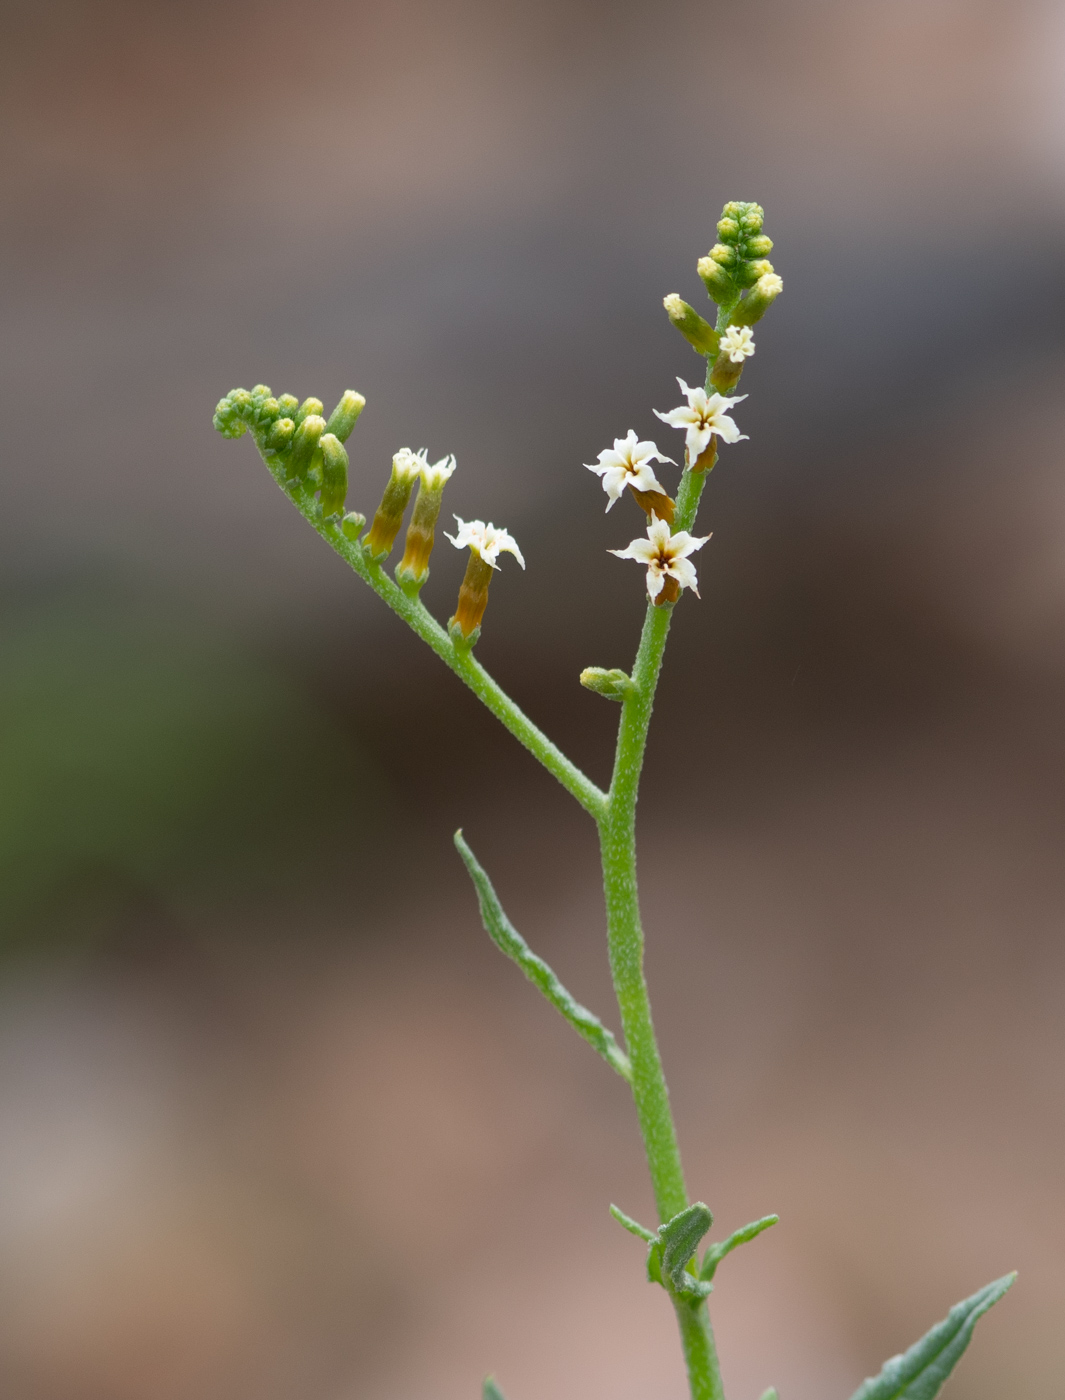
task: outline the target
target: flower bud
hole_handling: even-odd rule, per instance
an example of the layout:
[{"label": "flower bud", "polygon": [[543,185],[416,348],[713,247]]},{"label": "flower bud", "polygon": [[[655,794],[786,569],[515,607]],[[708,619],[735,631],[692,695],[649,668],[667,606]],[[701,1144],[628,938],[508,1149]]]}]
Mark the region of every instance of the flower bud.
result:
[{"label": "flower bud", "polygon": [[697,264],[697,270],[711,299],[720,305],[734,301],[738,294],[738,289],[726,270],[721,264],[708,255],[700,258]]},{"label": "flower bud", "polygon": [[766,258],[773,248],[773,240],[763,234],[750,237],[746,241],[746,249],[749,257],[758,258]]},{"label": "flower bud", "polygon": [[322,416],[324,407],[322,400],[312,397],[307,397],[299,407],[294,416],[294,420],[298,426],[309,416]]},{"label": "flower bud", "polygon": [[289,418],[296,422],[299,406],[299,402],[295,396],[291,394],[284,394],[278,397],[279,412],[281,416]]},{"label": "flower bud", "polygon": [[762,275],[745,298],[735,307],[730,316],[730,325],[742,326],[755,324],[765,313],[783,289],[782,279],[774,271]]},{"label": "flower bud", "polygon": [[319,415],[311,414],[302,420],[294,434],[287,464],[290,477],[302,481],[307,475],[325,428],[325,420]]},{"label": "flower bud", "polygon": [[719,221],[717,225],[717,230],[719,237],[723,240],[731,242],[739,236],[740,228],[738,222],[730,216]]},{"label": "flower bud", "polygon": [[234,394],[241,391],[235,391],[221,400],[217,404],[213,420],[213,426],[224,437],[234,439],[241,437],[247,430],[247,424],[241,414],[238,404],[234,402]]},{"label": "flower bud", "polygon": [[629,489],[636,502],[649,518],[654,514],[668,523],[672,524],[676,508],[675,501],[663,492],[638,490],[630,484]]},{"label": "flower bud", "polygon": [[346,441],[365,405],[365,398],[360,394],[350,389],[345,391],[339,402],[328,419],[326,432],[332,434],[342,443]]},{"label": "flower bud", "polygon": [[582,686],[608,699],[622,702],[632,687],[631,679],[624,671],[616,668],[608,670],[597,667],[589,667],[582,671],[579,678]]},{"label": "flower bud", "polygon": [[335,434],[324,432],[320,438],[319,447],[322,456],[320,502],[324,516],[328,517],[342,511],[347,491],[348,477],[348,454]]},{"label": "flower bud", "polygon": [[709,255],[710,259],[724,267],[728,267],[737,261],[737,254],[734,248],[718,242],[711,249]]},{"label": "flower bud", "polygon": [[376,562],[380,562],[390,553],[401,524],[415,482],[420,478],[424,454],[416,454],[405,448],[394,456],[390,478],[384,492],[370,531],[363,546]]},{"label": "flower bud", "polygon": [[717,354],[719,336],[713,327],[677,294],[673,293],[666,296],[663,303],[671,322],[699,354],[707,356]]},{"label": "flower bud", "polygon": [[266,434],[264,440],[264,450],[273,454],[280,454],[286,451],[290,445],[296,430],[293,420],[287,416],[274,422]]},{"label": "flower bud", "polygon": [[395,574],[402,585],[409,588],[421,588],[428,577],[430,556],[435,542],[435,527],[440,511],[444,487],[456,468],[455,458],[451,456],[431,465],[423,465],[419,488],[406,538],[404,554]]},{"label": "flower bud", "polygon": [[742,374],[744,366],[742,359],[739,363],[733,362],[725,351],[719,354],[714,363],[710,375],[710,383],[717,392],[726,396],[737,384]]},{"label": "flower bud", "polygon": [[343,535],[349,540],[355,543],[366,524],[365,516],[357,512],[347,512],[341,522],[341,528]]}]

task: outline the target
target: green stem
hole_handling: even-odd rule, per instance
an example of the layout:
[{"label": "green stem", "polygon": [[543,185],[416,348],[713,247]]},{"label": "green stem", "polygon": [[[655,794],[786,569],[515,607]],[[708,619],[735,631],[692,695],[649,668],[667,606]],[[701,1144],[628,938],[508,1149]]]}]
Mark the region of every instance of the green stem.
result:
[{"label": "green stem", "polygon": [[[637,890],[635,832],[637,796],[653,703],[674,605],[649,605],[619,727],[615,764],[606,814],[599,823],[611,969],[631,1067],[634,1099],[660,1221],[664,1223],[685,1208],[688,1202],[678,1142],[654,1027],[643,965],[644,941]],[[707,1307],[676,1298],[675,1303],[693,1400],[723,1400],[721,1377]],[[684,471],[678,496],[674,529],[692,527],[707,474]]]},{"label": "green stem", "polygon": [[406,592],[376,564],[369,561],[358,541],[349,540],[335,523],[324,519],[311,489],[300,486],[286,488],[279,468],[268,458],[263,458],[280,487],[324,540],[383,600],[446,663],[501,722],[597,821],[601,820],[607,808],[607,797],[524,713],[473,656],[471,648],[455,644],[448,633],[427,610],[416,594]]}]

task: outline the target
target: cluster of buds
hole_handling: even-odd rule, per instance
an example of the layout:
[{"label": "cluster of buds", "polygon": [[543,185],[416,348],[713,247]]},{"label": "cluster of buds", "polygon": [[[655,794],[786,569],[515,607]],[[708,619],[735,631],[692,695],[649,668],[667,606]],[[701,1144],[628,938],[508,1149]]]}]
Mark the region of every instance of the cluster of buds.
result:
[{"label": "cluster of buds", "polygon": [[286,483],[298,483],[318,491],[323,516],[327,518],[343,512],[348,482],[348,456],[344,446],[366,402],[362,395],[347,389],[327,421],[322,401],[310,396],[301,403],[291,393],[275,397],[268,386],[260,384],[251,390],[235,389],[217,404],[213,426],[226,438],[237,438],[250,430],[262,455],[269,465],[277,466]]},{"label": "cluster of buds", "polygon": [[[348,389],[327,421],[321,400],[310,396],[301,403],[292,395],[273,396],[268,386],[258,385],[251,390],[235,389],[217,404],[213,426],[226,438],[239,438],[250,430],[262,455],[280,482],[290,491],[300,488],[318,493],[323,525],[341,517],[346,499],[348,458],[343,445],[366,403],[362,395]],[[427,451],[402,448],[393,458],[390,476],[371,525],[359,547],[368,564],[380,567],[391,553],[416,485],[418,489],[396,578],[403,590],[416,597],[427,579],[444,488],[457,467],[453,454],[429,464]],[[478,640],[490,584],[500,552],[512,552],[524,570],[524,560],[514,538],[505,530],[481,521],[464,522],[456,516],[459,533],[448,537],[457,548],[470,548],[470,557],[448,633],[457,644],[472,646]],[[339,521],[341,532],[350,543],[357,544],[367,522],[362,514],[347,512]]]},{"label": "cluster of buds", "polygon": [[725,395],[738,383],[746,360],[755,353],[752,329],[783,289],[783,282],[767,258],[774,244],[763,232],[764,210],[754,203],[732,201],[725,205],[717,227],[718,241],[707,255],[698,260],[697,270],[711,299],[721,308],[716,329],[675,292],[664,299],[664,306],[671,321],[694,349],[709,360],[708,386]]}]

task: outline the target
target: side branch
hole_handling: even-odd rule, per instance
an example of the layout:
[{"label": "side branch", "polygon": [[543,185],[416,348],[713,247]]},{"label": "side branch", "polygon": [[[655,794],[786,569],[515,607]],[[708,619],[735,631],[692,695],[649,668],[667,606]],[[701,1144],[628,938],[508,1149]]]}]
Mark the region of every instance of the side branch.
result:
[{"label": "side branch", "polygon": [[469,648],[456,645],[445,630],[427,610],[418,597],[404,591],[379,565],[369,562],[358,542],[347,539],[334,522],[324,518],[311,490],[304,487],[287,488],[271,461],[265,460],[276,482],[314,529],[383,600],[449,666],[499,720],[524,745],[597,822],[603,821],[607,808],[607,797],[525,714],[473,656]]},{"label": "side branch", "polygon": [[487,874],[476,859],[460,831],[455,833],[454,841],[475,886],[485,929],[502,952],[512,959],[574,1028],[628,1083],[632,1084],[632,1070],[628,1057],[619,1047],[614,1036],[593,1013],[575,1000],[548,965],[531,950],[505,914]]}]

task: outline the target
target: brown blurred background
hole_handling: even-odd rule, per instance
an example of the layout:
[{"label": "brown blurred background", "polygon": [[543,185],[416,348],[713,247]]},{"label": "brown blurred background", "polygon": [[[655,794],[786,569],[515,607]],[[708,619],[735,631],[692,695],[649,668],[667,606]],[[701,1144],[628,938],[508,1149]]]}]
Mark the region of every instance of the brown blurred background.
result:
[{"label": "brown blurred background", "polygon": [[[663,293],[702,299],[694,268],[726,198],[762,201],[787,291],[760,329],[740,419],[751,440],[724,451],[706,495],[701,603],[686,599],[676,618],[641,807],[649,974],[693,1192],[712,1204],[721,1233],[773,1209],[783,1223],[722,1267],[713,1303],[730,1400],[777,1385],[784,1400],[844,1400],[860,1379],[990,1277],[1022,1271],[949,1386],[951,1400],[1025,1400],[1062,1391],[1065,916],[1065,7],[1053,0],[754,0],[748,4],[230,3],[6,3],[0,61],[4,139],[0,670],[0,1391],[7,1400],[468,1400],[491,1368],[511,1399],[673,1400],[685,1391],[671,1313],[606,1204],[650,1217],[649,1191],[626,1091],[489,945],[449,836],[462,823],[517,924],[585,1001],[611,1015],[593,831],[581,812],[303,526],[253,454],[212,434],[213,403],[235,384],[334,398],[350,383],[370,404],[352,439],[352,507],[370,510],[400,444],[459,456],[448,507],[509,525],[530,565],[497,579],[479,655],[549,732],[605,782],[617,712],[575,682],[582,665],[628,665],[643,612],[637,571],[607,556],[639,526],[580,466],[631,425],[675,455],[679,440],[652,416],[700,364],[665,321]],[[450,612],[463,561],[443,546],[426,593],[439,617]]]}]

